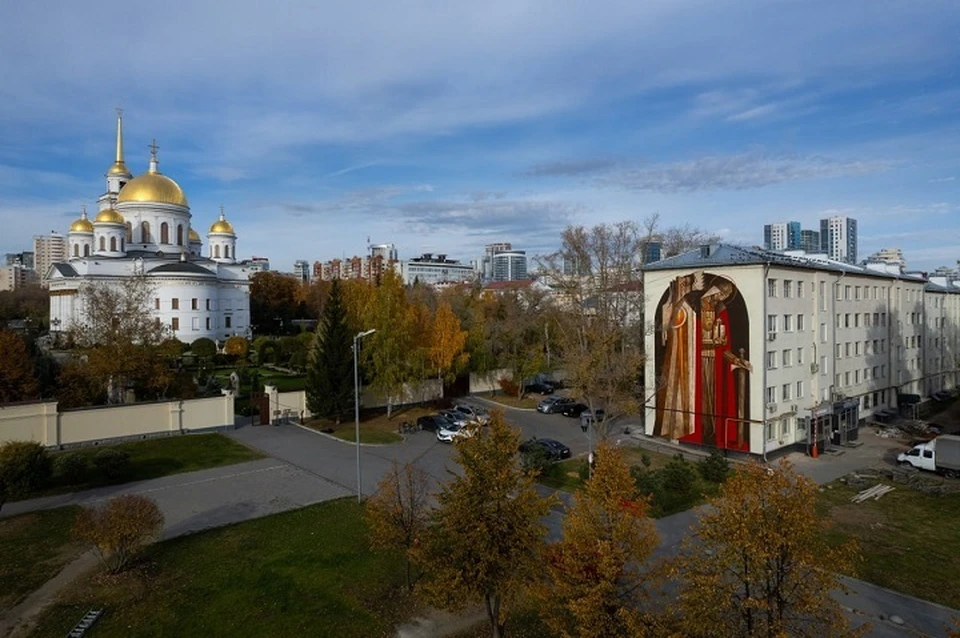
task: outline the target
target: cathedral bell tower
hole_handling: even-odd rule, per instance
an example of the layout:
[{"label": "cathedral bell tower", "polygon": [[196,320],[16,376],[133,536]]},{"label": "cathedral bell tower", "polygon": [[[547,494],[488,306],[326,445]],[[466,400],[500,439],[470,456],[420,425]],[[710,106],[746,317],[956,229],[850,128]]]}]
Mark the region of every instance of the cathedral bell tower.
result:
[{"label": "cathedral bell tower", "polygon": [[100,211],[112,208],[120,191],[133,177],[126,165],[124,160],[123,135],[122,110],[118,108],[117,113],[115,160],[105,173],[107,190],[98,200]]}]

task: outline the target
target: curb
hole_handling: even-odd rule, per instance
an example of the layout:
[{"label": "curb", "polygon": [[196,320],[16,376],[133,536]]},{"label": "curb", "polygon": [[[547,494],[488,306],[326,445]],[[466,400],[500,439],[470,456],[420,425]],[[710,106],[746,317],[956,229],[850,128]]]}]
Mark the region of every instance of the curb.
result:
[{"label": "curb", "polygon": [[525,412],[537,412],[536,408],[522,408],[514,407],[500,403],[484,397],[474,395],[470,395],[471,399],[477,400],[500,409],[511,410]]},{"label": "curb", "polygon": [[[351,442],[334,436],[297,423],[291,423],[296,427],[320,436],[351,446],[356,446],[357,442]],[[382,448],[400,444],[406,441],[406,436],[400,435],[402,437],[402,441],[395,443],[376,444],[364,443],[359,443],[360,447]]]}]

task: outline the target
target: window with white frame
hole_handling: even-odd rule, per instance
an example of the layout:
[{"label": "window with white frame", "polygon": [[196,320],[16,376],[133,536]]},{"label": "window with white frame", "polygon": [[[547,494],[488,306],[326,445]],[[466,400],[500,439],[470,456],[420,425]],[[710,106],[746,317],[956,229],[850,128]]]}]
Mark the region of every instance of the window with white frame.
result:
[{"label": "window with white frame", "polygon": [[772,314],[767,316],[767,330],[772,333],[777,331],[777,316]]},{"label": "window with white frame", "polygon": [[792,316],[786,313],[783,317],[783,330],[786,332],[792,332]]},{"label": "window with white frame", "polygon": [[768,297],[777,297],[777,280],[772,278],[767,279],[767,283]]},{"label": "window with white frame", "polygon": [[796,319],[796,330],[799,332],[804,330],[804,314],[797,314]]},{"label": "window with white frame", "polygon": [[784,349],[781,354],[782,365],[785,367],[788,367],[792,365],[792,350]]},{"label": "window with white frame", "polygon": [[804,397],[804,384],[803,380],[801,380],[796,382],[796,398],[799,400]]},{"label": "window with white frame", "polygon": [[776,351],[767,351],[767,360],[766,364],[768,369],[776,369]]},{"label": "window with white frame", "polygon": [[774,386],[766,387],[765,393],[766,403],[771,404],[776,402],[776,391]]},{"label": "window with white frame", "polygon": [[804,362],[804,355],[803,357],[804,348],[802,347],[798,347],[796,351],[796,361],[798,365],[802,365]]},{"label": "window with white frame", "polygon": [[793,284],[792,280],[783,280],[783,298],[791,298],[793,290],[792,284]]},{"label": "window with white frame", "polygon": [[782,385],[781,392],[782,400],[785,402],[790,400],[791,394],[791,384],[787,383]]}]

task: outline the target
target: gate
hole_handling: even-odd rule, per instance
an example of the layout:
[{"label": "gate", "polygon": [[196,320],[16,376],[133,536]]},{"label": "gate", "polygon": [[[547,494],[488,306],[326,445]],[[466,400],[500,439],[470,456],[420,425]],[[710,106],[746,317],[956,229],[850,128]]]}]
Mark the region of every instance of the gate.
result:
[{"label": "gate", "polygon": [[264,393],[258,398],[259,416],[258,425],[270,425],[271,421],[270,398],[268,394]]}]

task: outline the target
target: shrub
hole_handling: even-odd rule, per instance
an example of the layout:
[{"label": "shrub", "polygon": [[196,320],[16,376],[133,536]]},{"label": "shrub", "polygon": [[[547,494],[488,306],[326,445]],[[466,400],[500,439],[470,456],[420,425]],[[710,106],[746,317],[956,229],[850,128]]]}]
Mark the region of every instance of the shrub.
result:
[{"label": "shrub", "polygon": [[719,449],[713,451],[709,457],[703,459],[697,464],[697,468],[700,474],[705,480],[718,484],[724,482],[730,473],[730,465],[727,459]]},{"label": "shrub", "polygon": [[631,473],[638,491],[644,496],[649,496],[655,501],[661,496],[662,488],[661,474],[657,471],[650,471],[644,468],[635,467],[631,467]]},{"label": "shrub", "polygon": [[698,474],[695,467],[678,454],[663,468],[659,471],[662,488],[655,498],[662,514],[668,514],[688,509],[699,498],[698,487]]},{"label": "shrub", "polygon": [[0,445],[0,509],[6,501],[23,498],[47,484],[51,476],[51,463],[50,458],[43,446],[35,442],[11,441]]},{"label": "shrub", "polygon": [[146,544],[159,535],[163,527],[164,517],[155,501],[142,495],[128,494],[115,497],[102,506],[85,507],[78,515],[74,527],[74,538],[92,545],[98,557],[107,569],[113,573],[121,572]]},{"label": "shrub", "polygon": [[506,395],[511,396],[516,396],[519,390],[519,385],[512,380],[507,378],[501,378],[497,380],[501,389]]},{"label": "shrub", "polygon": [[540,475],[549,468],[552,463],[549,453],[542,447],[538,445],[533,445],[521,453],[521,466],[535,475]]},{"label": "shrub", "polygon": [[648,453],[645,450],[641,455],[641,462],[645,468],[649,468],[651,464],[652,460]]},{"label": "shrub", "polygon": [[110,481],[117,481],[125,479],[129,475],[131,463],[129,454],[122,451],[110,448],[105,448],[96,453],[93,460],[95,467],[102,473],[104,477]]},{"label": "shrub", "polygon": [[191,352],[196,356],[202,358],[207,358],[217,354],[217,348],[216,344],[212,339],[206,338],[200,338],[191,343]]},{"label": "shrub", "polygon": [[55,456],[53,460],[53,473],[56,481],[63,485],[79,485],[87,482],[89,478],[89,462],[86,456],[78,452],[65,452]]},{"label": "shrub", "polygon": [[224,345],[224,354],[236,357],[245,358],[249,351],[249,341],[243,337],[233,336],[227,339]]}]

